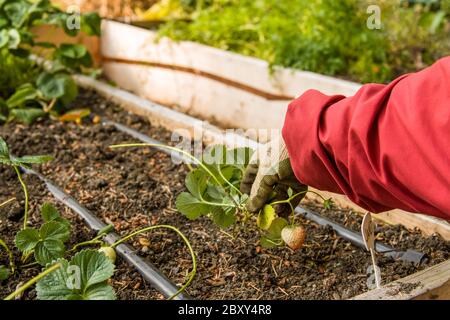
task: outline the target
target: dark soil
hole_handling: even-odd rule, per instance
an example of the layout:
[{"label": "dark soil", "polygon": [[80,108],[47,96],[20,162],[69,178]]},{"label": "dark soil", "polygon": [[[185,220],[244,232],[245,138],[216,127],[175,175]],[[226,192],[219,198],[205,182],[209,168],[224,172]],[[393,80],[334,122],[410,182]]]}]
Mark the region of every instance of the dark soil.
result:
[{"label": "dark soil", "polygon": [[[0,208],[0,238],[4,240],[13,251],[16,259],[15,264],[19,267],[21,254],[15,249],[14,242],[14,238],[17,231],[22,227],[23,223],[22,217],[24,205],[23,194],[13,170],[0,166],[0,203],[14,196],[19,200],[4,207]],[[40,212],[40,208],[44,202],[50,202],[58,208],[61,214],[72,222],[71,237],[66,244],[66,248],[71,248],[74,244],[92,239],[96,233],[89,229],[78,215],[68,208],[60,205],[47,190],[44,184],[39,181],[36,177],[30,176],[25,176],[25,181],[28,187],[30,195],[30,214],[29,223],[30,227],[39,227],[42,223]],[[118,257],[115,274],[111,281],[112,285],[115,289],[119,299],[159,299],[163,297],[148,285],[134,268]],[[7,281],[0,283],[0,298],[4,297],[15,290],[18,285],[22,284],[38,274],[41,268],[30,267],[18,271]],[[0,250],[0,265],[9,265],[8,258],[4,251]],[[33,299],[36,295],[35,289],[25,292],[23,299]]]},{"label": "dark soil", "polygon": [[[303,248],[295,252],[285,247],[267,250],[259,247],[259,234],[252,222],[245,227],[238,225],[228,230],[221,230],[206,218],[190,221],[176,211],[174,202],[178,194],[184,190],[184,178],[187,171],[184,166],[173,164],[169,156],[151,149],[130,149],[108,150],[110,144],[135,141],[112,127],[93,123],[92,118],[80,125],[45,120],[28,127],[16,124],[8,124],[0,128],[0,135],[6,139],[15,155],[50,153],[56,157],[54,161],[39,168],[41,172],[63,188],[106,222],[114,225],[117,232],[124,235],[138,228],[153,224],[169,224],[180,228],[190,240],[197,255],[198,263],[198,274],[187,292],[197,299],[345,299],[367,291],[367,269],[370,265],[370,254],[339,238],[330,227],[322,227],[308,221],[299,219],[307,231],[307,238]],[[382,256],[378,259],[382,274],[383,283],[391,282],[449,258],[450,244],[437,236],[423,238],[418,231],[411,232],[401,227],[380,225],[377,229],[379,239],[399,249],[409,248],[425,252],[431,257],[428,264],[418,267]],[[176,283],[183,283],[192,265],[189,254],[182,241],[173,232],[155,231],[130,242],[142,256],[146,257]],[[161,141],[170,141],[170,133],[128,113],[90,92],[83,92],[74,104],[79,107],[90,107],[98,114],[132,127]],[[130,271],[119,273],[113,278],[123,282],[126,288],[119,294],[121,298],[156,298],[160,297],[145,285],[140,276]],[[349,211],[337,209],[323,214],[357,231],[362,218]],[[14,191],[15,180],[9,175],[8,189],[2,188],[0,200],[6,200]],[[141,288],[126,292],[140,282]],[[13,288],[20,279],[7,283]],[[17,229],[18,225],[12,225],[3,230]],[[0,174],[3,182],[6,173],[4,169]],[[78,223],[76,228],[85,228],[82,223]],[[35,194],[35,201],[42,202]],[[74,215],[68,210],[63,210],[67,214]],[[126,276],[125,281],[116,279]],[[310,201],[309,206],[317,206]],[[42,190],[40,194],[48,195]]]}]

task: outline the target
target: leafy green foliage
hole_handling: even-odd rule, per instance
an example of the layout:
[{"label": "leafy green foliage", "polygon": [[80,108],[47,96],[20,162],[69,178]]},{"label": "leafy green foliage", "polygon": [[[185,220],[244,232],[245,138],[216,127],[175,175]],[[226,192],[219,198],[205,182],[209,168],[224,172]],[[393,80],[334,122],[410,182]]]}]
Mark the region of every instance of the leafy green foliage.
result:
[{"label": "leafy green foliage", "polygon": [[15,241],[17,248],[22,252],[26,253],[34,252],[35,261],[44,266],[54,260],[63,257],[66,250],[64,243],[68,240],[70,233],[70,224],[66,219],[62,218],[56,209],[50,204],[46,202],[41,209],[41,213],[42,217],[45,222],[39,229],[29,228],[19,231],[16,236]]},{"label": "leafy green foliage", "polygon": [[3,281],[8,279],[10,275],[10,269],[3,265],[0,265],[0,281]]},{"label": "leafy green foliage", "polygon": [[38,282],[36,287],[38,300],[113,300],[116,298],[112,287],[107,282],[114,272],[114,265],[103,253],[89,249],[78,252],[69,262],[65,259],[59,259],[54,262],[61,263],[62,267],[46,276]]},{"label": "leafy green foliage", "polygon": [[[0,71],[2,75],[0,79],[0,122],[15,120],[28,124],[45,115],[49,112],[57,113],[62,110],[77,96],[77,87],[70,75],[75,72],[81,72],[92,73],[92,57],[83,45],[62,43],[58,46],[51,43],[35,42],[35,36],[31,31],[31,27],[47,24],[54,25],[64,29],[69,36],[76,36],[80,29],[90,35],[100,35],[100,17],[95,13],[81,14],[79,27],[68,22],[75,17],[62,11],[53,5],[47,0],[5,0],[0,3]],[[38,48],[45,48],[48,52],[48,57],[53,63],[51,68],[46,70],[35,62],[29,59],[29,54]]]},{"label": "leafy green foliage", "polygon": [[0,164],[12,166],[19,167],[19,166],[28,167],[32,164],[42,164],[47,162],[53,159],[53,157],[48,155],[26,156],[18,157],[14,157],[10,154],[9,149],[4,139],[0,136]]},{"label": "leafy green foliage", "polygon": [[[222,0],[194,1],[178,0],[191,20],[173,18],[161,27],[160,34],[178,40],[191,40],[266,60],[273,66],[281,66],[316,72],[329,75],[341,76],[362,82],[386,82],[401,74],[419,69],[433,62],[440,57],[448,55],[450,44],[448,33],[450,26],[450,6],[447,1],[391,1],[347,0],[333,1],[313,0],[291,1],[265,0]],[[382,25],[380,30],[367,28],[367,19],[371,16],[367,12],[368,5],[379,5],[382,16]]]},{"label": "leafy green foliage", "polygon": [[201,164],[187,175],[185,182],[188,192],[181,193],[176,200],[177,209],[189,219],[196,219],[202,216],[209,216],[219,227],[226,228],[232,225],[236,220],[236,216],[242,208],[248,196],[240,194],[238,189],[244,168],[248,165],[252,152],[250,148],[241,148],[229,150],[224,146],[220,145],[216,145],[205,151],[201,160]]}]

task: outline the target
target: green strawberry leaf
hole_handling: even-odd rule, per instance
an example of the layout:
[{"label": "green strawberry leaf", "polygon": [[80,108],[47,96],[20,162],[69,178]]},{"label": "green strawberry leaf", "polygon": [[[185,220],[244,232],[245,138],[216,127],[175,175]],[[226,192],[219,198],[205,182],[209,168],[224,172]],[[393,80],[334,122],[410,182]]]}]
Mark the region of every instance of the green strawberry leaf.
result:
[{"label": "green strawberry leaf", "polygon": [[81,278],[82,287],[86,288],[86,289],[95,284],[97,284],[107,280],[113,275],[114,270],[114,266],[106,256],[102,253],[95,250],[85,250],[77,254],[72,258],[71,265],[77,265],[82,267]]},{"label": "green strawberry leaf", "polygon": [[11,117],[14,119],[18,120],[18,121],[28,125],[32,124],[35,120],[46,115],[46,114],[42,109],[36,108],[28,108],[24,109],[12,109],[11,112]]},{"label": "green strawberry leaf", "polygon": [[276,217],[275,209],[270,205],[265,205],[261,211],[260,212],[257,219],[257,224],[261,229],[265,230],[269,229],[269,228]]},{"label": "green strawberry leaf", "polygon": [[227,228],[232,225],[236,222],[236,217],[235,215],[236,209],[232,208],[234,210],[225,210],[221,207],[214,207],[214,208],[211,213],[212,217],[212,219],[216,225],[223,229]]},{"label": "green strawberry leaf", "polygon": [[48,155],[38,155],[36,156],[27,156],[19,157],[14,159],[15,161],[21,164],[42,164],[50,161],[54,159],[52,156]]},{"label": "green strawberry leaf", "polygon": [[27,83],[19,87],[12,96],[8,98],[6,102],[9,108],[14,108],[18,107],[22,105],[27,101],[36,99],[39,95],[39,93],[36,89],[32,84]]},{"label": "green strawberry leaf", "polygon": [[34,255],[37,262],[41,265],[45,265],[59,258],[63,257],[65,252],[65,248],[64,244],[61,240],[53,239],[44,239],[46,240],[39,241],[34,249]]},{"label": "green strawberry leaf", "polygon": [[36,287],[37,293],[38,300],[112,300],[116,299],[113,289],[107,284],[107,280],[114,274],[114,266],[105,255],[95,250],[83,250],[75,255],[69,263],[64,259],[56,260],[63,265],[63,267],[39,280]]},{"label": "green strawberry leaf", "polygon": [[50,221],[42,225],[39,231],[40,238],[45,241],[50,240],[58,240],[62,242],[64,242],[68,240],[70,235],[68,226],[62,223],[61,223],[54,221]]},{"label": "green strawberry leaf", "polygon": [[281,233],[284,227],[285,227],[288,225],[288,221],[286,219],[279,217],[275,219],[274,219],[271,224],[267,231],[271,239],[281,239]]},{"label": "green strawberry leaf", "polygon": [[10,275],[10,269],[3,265],[0,265],[0,281],[3,281],[8,279]]},{"label": "green strawberry leaf", "polygon": [[213,207],[209,205],[202,202],[189,193],[183,192],[177,197],[176,202],[176,206],[179,211],[189,219],[193,220],[198,218],[203,215],[210,213]]},{"label": "green strawberry leaf", "polygon": [[185,180],[185,185],[192,195],[198,199],[202,199],[203,195],[204,194],[207,187],[207,179],[208,177],[205,172],[199,169],[196,169],[188,173]]},{"label": "green strawberry leaf", "polygon": [[7,144],[5,140],[1,137],[0,138],[0,156],[5,156],[3,157],[9,158],[10,154],[9,153],[9,149]]},{"label": "green strawberry leaf", "polygon": [[41,239],[40,240],[39,232],[38,230],[31,228],[27,228],[29,229],[22,230],[17,233],[15,239],[15,243],[17,248],[22,252],[29,252],[33,250]]},{"label": "green strawberry leaf", "polygon": [[66,219],[62,217],[58,211],[52,204],[48,203],[44,203],[41,208],[41,214],[44,221],[45,222],[49,222],[54,221],[62,224],[66,226],[69,231],[70,229],[70,222]]}]

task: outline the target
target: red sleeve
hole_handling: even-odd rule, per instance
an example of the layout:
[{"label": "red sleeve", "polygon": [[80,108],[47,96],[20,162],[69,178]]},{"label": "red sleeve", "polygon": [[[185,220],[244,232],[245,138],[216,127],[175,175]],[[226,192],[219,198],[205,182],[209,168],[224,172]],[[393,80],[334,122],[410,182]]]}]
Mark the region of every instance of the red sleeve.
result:
[{"label": "red sleeve", "polygon": [[362,207],[373,212],[387,211],[395,208],[432,215],[450,220],[450,56],[419,72],[402,76],[388,85],[372,84],[364,85],[353,97],[335,96],[328,96],[314,90],[309,90],[290,104],[287,113],[283,130],[283,134],[296,176],[303,183],[318,189],[345,194],[353,201]]}]

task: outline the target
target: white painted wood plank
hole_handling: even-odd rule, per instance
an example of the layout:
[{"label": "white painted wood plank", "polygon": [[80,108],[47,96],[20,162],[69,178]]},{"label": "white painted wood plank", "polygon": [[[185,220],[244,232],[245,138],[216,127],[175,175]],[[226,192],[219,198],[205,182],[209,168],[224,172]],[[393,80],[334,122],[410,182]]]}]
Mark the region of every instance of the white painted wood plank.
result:
[{"label": "white painted wood plank", "polygon": [[284,101],[270,101],[252,94],[210,79],[187,73],[153,67],[113,63],[105,63],[103,67],[106,75],[120,87],[133,92],[140,96],[189,114],[216,123],[220,123],[220,127],[231,128],[256,129],[281,129],[283,124],[288,102]]},{"label": "white painted wood plank", "polygon": [[274,94],[296,97],[308,89],[317,89],[326,94],[335,94],[352,95],[360,88],[360,84],[334,78],[310,72],[279,68],[277,68],[271,76],[268,63],[262,60],[237,54],[192,42],[187,41],[175,42],[167,38],[163,38],[155,44],[156,32],[113,21],[104,21],[102,25],[102,37],[101,41],[102,53],[106,57],[159,63],[187,67],[210,73],[238,82],[246,84],[263,91]]}]

